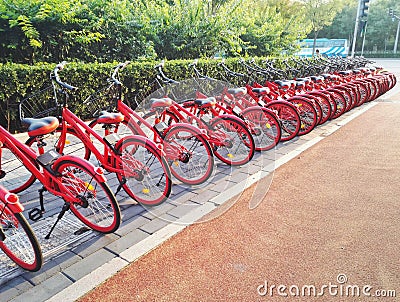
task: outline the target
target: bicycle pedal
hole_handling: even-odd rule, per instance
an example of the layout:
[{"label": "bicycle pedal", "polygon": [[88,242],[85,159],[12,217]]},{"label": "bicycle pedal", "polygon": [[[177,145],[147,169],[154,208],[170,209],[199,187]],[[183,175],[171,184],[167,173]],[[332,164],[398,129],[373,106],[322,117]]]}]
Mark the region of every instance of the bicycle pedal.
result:
[{"label": "bicycle pedal", "polygon": [[73,235],[80,235],[91,230],[90,228],[86,227],[82,227],[73,233],[75,234]]},{"label": "bicycle pedal", "polygon": [[43,215],[42,211],[38,208],[34,208],[28,212],[29,217],[32,221],[36,222],[37,221],[41,218],[43,217]]}]

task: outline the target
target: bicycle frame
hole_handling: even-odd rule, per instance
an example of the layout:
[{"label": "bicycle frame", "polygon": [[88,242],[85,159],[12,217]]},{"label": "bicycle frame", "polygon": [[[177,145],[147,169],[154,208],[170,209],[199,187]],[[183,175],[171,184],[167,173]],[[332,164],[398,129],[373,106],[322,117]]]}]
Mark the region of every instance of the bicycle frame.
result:
[{"label": "bicycle frame", "polygon": [[[177,157],[179,150],[175,150],[175,147],[163,139],[162,137],[147,120],[144,119],[130,107],[127,105],[119,98],[116,105],[117,109],[120,113],[124,115],[125,122],[126,122],[135,129],[136,133],[141,136],[147,137],[147,135],[142,129],[139,125],[137,121],[138,121],[142,124],[147,128],[152,131],[154,135],[152,140],[157,144],[162,144],[164,147],[165,156],[170,159],[171,157],[173,158]],[[186,127],[191,128],[196,133],[199,129],[183,122],[182,124]],[[165,134],[172,127],[170,126],[164,130]],[[206,136],[207,140],[209,138],[206,133],[202,130],[202,134]],[[176,126],[182,123],[180,123],[174,125]],[[162,148],[161,146],[158,148]],[[170,150],[171,152],[167,151]]]},{"label": "bicycle frame", "polygon": [[[16,139],[13,135],[0,126],[0,160],[1,158],[1,148],[5,146],[20,159],[27,169],[29,171],[38,179],[49,192],[64,199],[66,202],[75,202],[80,200],[75,196],[64,192],[70,192],[58,178],[58,176],[50,168],[44,167],[42,170],[36,162],[38,155],[30,148]],[[88,170],[93,172],[97,180],[104,183],[106,180],[101,170],[97,169],[91,164],[88,162],[82,162]],[[66,160],[70,159],[76,161],[81,159],[69,155],[65,155],[58,158],[54,161],[53,165],[57,165],[60,160]],[[1,169],[1,162],[0,167]]]},{"label": "bicycle frame", "polygon": [[[106,170],[111,172],[118,173],[124,172],[125,175],[127,173],[126,169],[116,167],[126,167],[123,161],[113,148],[110,147],[103,138],[66,107],[64,106],[62,109],[61,135],[59,140],[58,140],[56,148],[60,150],[64,149],[66,142],[66,137],[68,129],[73,129],[74,132],[84,144],[95,156]],[[92,137],[102,144],[105,152],[101,153],[92,142]],[[130,169],[128,176],[129,177],[136,177],[138,173]],[[149,140],[147,143],[152,144]]]},{"label": "bicycle frame", "polygon": [[[184,123],[191,124],[190,118],[198,123],[200,129],[206,130],[209,137],[209,144],[220,147],[221,146],[225,146],[225,142],[227,138],[226,133],[216,133],[214,129],[206,122],[202,119],[198,117],[185,108],[180,105],[174,101],[172,101],[172,105],[167,108],[171,113],[178,117],[178,120]],[[157,115],[165,116],[167,110],[163,110],[163,112],[159,114],[156,110]],[[222,118],[225,115],[220,115],[213,118],[210,122],[214,119]],[[235,116],[231,116],[232,118],[241,122],[243,121]],[[183,112],[187,117],[182,114]]]}]

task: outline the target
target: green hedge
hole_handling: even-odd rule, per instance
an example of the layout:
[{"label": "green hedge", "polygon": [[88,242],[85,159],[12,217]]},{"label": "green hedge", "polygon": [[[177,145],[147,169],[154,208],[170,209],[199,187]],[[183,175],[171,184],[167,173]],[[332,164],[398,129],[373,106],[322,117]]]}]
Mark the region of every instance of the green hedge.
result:
[{"label": "green hedge", "polygon": [[[50,77],[50,73],[57,64],[40,63],[33,66],[17,64],[0,64],[0,124],[11,131],[17,131],[20,129],[18,109],[18,103],[22,100],[48,86],[51,84]],[[107,79],[110,75],[113,69],[118,63],[69,63],[64,70],[58,74],[63,81],[79,88],[77,91],[72,93],[69,105],[82,119],[90,119],[89,110],[82,105],[82,100],[84,100],[89,96],[107,85]],[[157,74],[153,67],[160,62],[133,62],[126,67],[122,74],[122,78],[124,86],[124,99],[129,101],[135,98],[139,98],[147,95],[155,89],[154,82]],[[166,61],[164,69],[166,74],[170,77],[179,81],[193,77],[192,69],[188,65],[193,61],[183,60],[177,60],[175,61]],[[214,60],[199,60],[198,67],[206,74],[212,76],[216,76],[220,67],[217,66],[218,61]],[[226,60],[226,64],[237,71],[237,59]],[[38,96],[31,101],[40,102],[44,102],[44,99],[52,96],[48,90],[48,95]]]}]

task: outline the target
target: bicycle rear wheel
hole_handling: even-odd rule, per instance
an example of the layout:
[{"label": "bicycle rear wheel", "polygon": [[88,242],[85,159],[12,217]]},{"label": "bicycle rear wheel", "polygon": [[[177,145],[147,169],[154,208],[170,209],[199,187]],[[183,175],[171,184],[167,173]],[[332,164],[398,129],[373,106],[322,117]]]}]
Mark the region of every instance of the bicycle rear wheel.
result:
[{"label": "bicycle rear wheel", "polygon": [[277,117],[280,123],[282,132],[281,137],[281,141],[287,141],[293,139],[299,133],[301,125],[301,120],[299,114],[296,109],[294,105],[286,101],[273,101],[266,104],[266,108],[267,108],[273,111]]},{"label": "bicycle rear wheel", "polygon": [[128,136],[118,142],[115,148],[120,156],[123,165],[118,167],[118,163],[115,162],[116,167],[122,169],[123,173],[117,173],[116,175],[126,193],[142,205],[153,206],[160,204],[168,198],[171,192],[171,172],[165,158],[161,156],[161,152],[146,138],[138,136]]},{"label": "bicycle rear wheel", "polygon": [[[68,189],[70,194],[76,197],[75,201],[70,201],[70,209],[76,216],[80,220],[86,225],[94,230],[103,233],[111,233],[117,230],[120,224],[121,219],[121,215],[119,206],[114,195],[107,184],[96,179],[94,174],[78,161],[66,160],[60,160],[53,169],[59,174],[59,181]],[[53,185],[57,188],[57,183]]]},{"label": "bicycle rear wheel", "polygon": [[36,178],[26,167],[21,161],[6,145],[3,145],[0,150],[1,158],[0,157],[1,168],[0,185],[3,186],[13,193],[18,193],[23,191],[27,189],[35,182]]},{"label": "bicycle rear wheel", "polygon": [[173,125],[163,134],[164,138],[164,149],[168,162],[170,162],[170,169],[173,176],[184,183],[191,185],[198,185],[205,182],[212,174],[214,167],[214,156],[210,145],[205,136],[200,133],[196,132],[191,128],[184,125]]},{"label": "bicycle rear wheel", "polygon": [[236,166],[245,164],[251,160],[254,155],[255,147],[254,139],[244,123],[230,117],[224,116],[217,117],[210,121],[211,130],[209,134],[211,138],[215,142],[213,145],[214,155],[223,162],[229,165]]},{"label": "bicycle rear wheel", "polygon": [[307,134],[313,130],[318,123],[317,114],[317,112],[311,102],[305,98],[300,96],[294,96],[290,98],[287,101],[295,105],[298,111],[301,121],[301,126],[298,135],[303,135]]},{"label": "bicycle rear wheel", "polygon": [[[0,204],[0,248],[11,260],[23,269],[34,272],[39,270],[41,267],[43,262],[43,258],[40,246],[37,239],[25,217],[20,213],[14,213],[9,209],[7,204]],[[0,261],[5,261],[0,253]]]},{"label": "bicycle rear wheel", "polygon": [[245,109],[242,113],[244,119],[248,125],[253,137],[255,143],[255,147],[257,151],[264,151],[269,150],[275,147],[279,142],[281,138],[281,128],[278,120],[272,112],[268,109],[263,107],[256,106],[248,109]]}]

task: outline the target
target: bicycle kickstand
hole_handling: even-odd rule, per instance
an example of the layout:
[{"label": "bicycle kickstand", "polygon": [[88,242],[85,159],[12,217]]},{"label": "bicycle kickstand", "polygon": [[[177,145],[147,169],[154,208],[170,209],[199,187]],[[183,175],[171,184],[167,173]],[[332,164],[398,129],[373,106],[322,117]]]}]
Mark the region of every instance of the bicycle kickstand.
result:
[{"label": "bicycle kickstand", "polygon": [[120,182],[119,186],[118,186],[116,191],[115,194],[116,195],[118,194],[123,187],[123,186],[127,181],[125,177],[123,177],[123,178]]},{"label": "bicycle kickstand", "polygon": [[59,221],[70,208],[70,203],[66,202],[65,202],[60,213],[58,215],[57,219],[49,232],[46,236],[45,239],[49,239],[52,232]]}]

